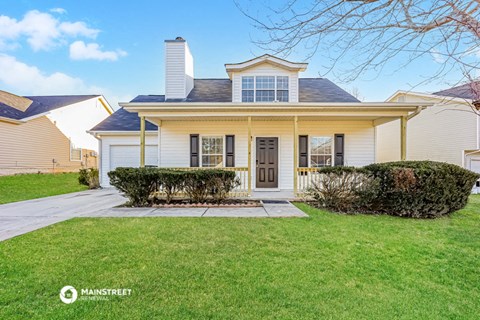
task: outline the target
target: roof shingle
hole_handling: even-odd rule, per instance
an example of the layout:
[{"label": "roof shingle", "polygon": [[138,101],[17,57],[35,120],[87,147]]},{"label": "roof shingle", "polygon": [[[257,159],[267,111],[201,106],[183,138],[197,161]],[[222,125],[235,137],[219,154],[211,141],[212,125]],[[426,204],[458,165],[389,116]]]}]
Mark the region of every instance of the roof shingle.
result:
[{"label": "roof shingle", "polygon": [[[91,131],[140,131],[140,118],[138,117],[138,113],[129,112],[121,108],[91,129]],[[157,131],[157,126],[147,121],[145,127],[147,131]]]},{"label": "roof shingle", "polygon": [[68,95],[66,96],[28,96],[24,97],[33,101],[31,105],[27,108],[25,112],[19,110],[2,103],[0,103],[0,116],[5,117],[16,120],[19,120],[30,117],[50,111],[63,107],[76,103],[94,98],[100,95]]}]

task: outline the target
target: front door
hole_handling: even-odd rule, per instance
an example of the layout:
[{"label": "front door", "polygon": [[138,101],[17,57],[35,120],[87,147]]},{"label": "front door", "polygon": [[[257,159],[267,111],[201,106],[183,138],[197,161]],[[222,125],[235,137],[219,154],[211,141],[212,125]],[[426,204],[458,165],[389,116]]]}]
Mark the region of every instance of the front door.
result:
[{"label": "front door", "polygon": [[278,188],[278,138],[260,138],[256,138],[256,188]]}]

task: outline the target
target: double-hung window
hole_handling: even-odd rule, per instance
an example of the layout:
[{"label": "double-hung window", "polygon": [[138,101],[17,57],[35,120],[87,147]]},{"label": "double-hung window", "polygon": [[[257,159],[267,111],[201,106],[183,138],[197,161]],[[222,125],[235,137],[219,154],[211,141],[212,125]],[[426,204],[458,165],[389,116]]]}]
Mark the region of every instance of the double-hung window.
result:
[{"label": "double-hung window", "polygon": [[242,102],[275,102],[273,101],[285,102],[289,101],[289,76],[242,76]]},{"label": "double-hung window", "polygon": [[254,77],[252,76],[244,76],[246,77],[242,77],[242,102],[254,102]]},{"label": "double-hung window", "polygon": [[255,101],[258,102],[271,102],[275,101],[275,77],[273,76],[257,76],[256,79],[256,87],[255,85],[256,90]]},{"label": "double-hung window", "polygon": [[202,161],[201,166],[204,167],[223,167],[223,136],[203,136],[201,140]]},{"label": "double-hung window", "polygon": [[311,151],[310,158],[310,163],[311,167],[321,167],[332,166],[332,147],[333,141],[332,137],[311,137],[310,142]]}]

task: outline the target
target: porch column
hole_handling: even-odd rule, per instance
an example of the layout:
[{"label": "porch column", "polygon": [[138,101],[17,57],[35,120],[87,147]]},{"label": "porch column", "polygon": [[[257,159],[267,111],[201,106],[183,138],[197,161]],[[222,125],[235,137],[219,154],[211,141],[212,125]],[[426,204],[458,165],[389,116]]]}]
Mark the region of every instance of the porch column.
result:
[{"label": "porch column", "polygon": [[293,144],[293,172],[294,196],[296,196],[298,191],[298,177],[297,173],[298,161],[298,116],[294,116],[293,138],[294,139]]},{"label": "porch column", "polygon": [[145,167],[145,118],[146,117],[142,116],[140,118],[140,167]]},{"label": "porch column", "polygon": [[248,195],[250,196],[252,193],[252,167],[251,169],[252,163],[252,158],[251,147],[252,142],[251,129],[251,116],[249,116],[248,119],[248,126],[247,124],[248,130],[248,138],[247,136],[248,142],[248,174]]},{"label": "porch column", "polygon": [[402,116],[400,119],[401,123],[400,127],[401,143],[401,161],[405,161],[406,160],[407,150],[407,116]]}]

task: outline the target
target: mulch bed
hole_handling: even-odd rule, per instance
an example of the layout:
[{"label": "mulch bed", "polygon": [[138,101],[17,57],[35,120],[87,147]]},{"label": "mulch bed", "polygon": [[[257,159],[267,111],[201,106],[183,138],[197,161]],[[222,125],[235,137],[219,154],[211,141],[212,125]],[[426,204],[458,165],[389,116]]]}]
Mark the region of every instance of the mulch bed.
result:
[{"label": "mulch bed", "polygon": [[157,208],[207,208],[205,207],[212,208],[219,208],[226,207],[224,208],[239,207],[261,207],[262,205],[260,201],[254,200],[232,199],[228,199],[223,202],[224,203],[218,204],[211,201],[208,201],[204,203],[191,203],[187,200],[175,199],[168,204],[163,201],[157,203],[152,205],[152,207]]}]

